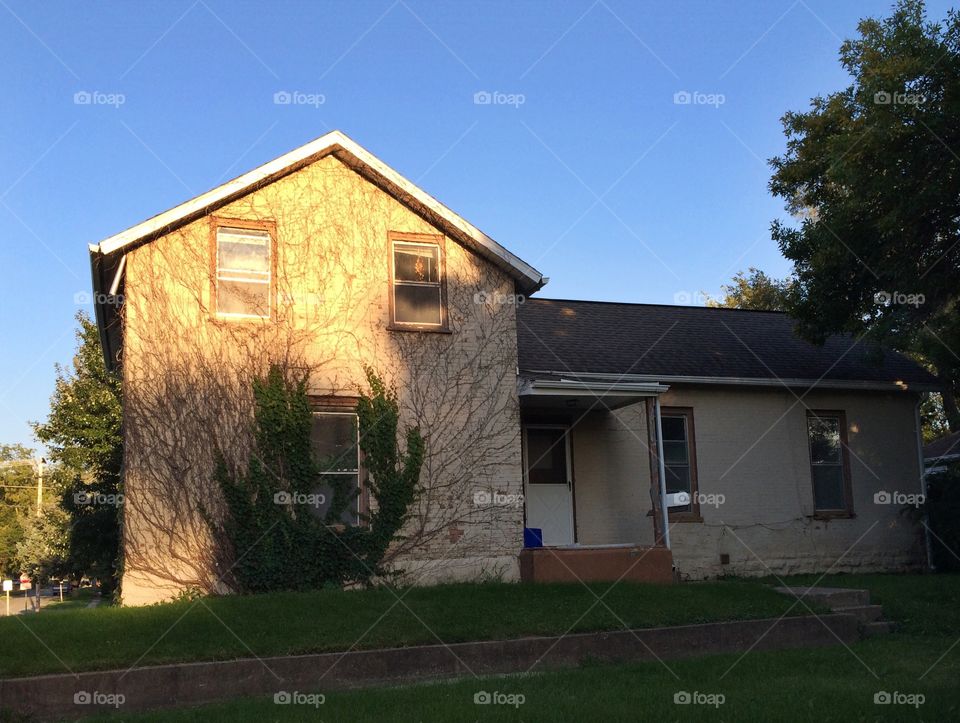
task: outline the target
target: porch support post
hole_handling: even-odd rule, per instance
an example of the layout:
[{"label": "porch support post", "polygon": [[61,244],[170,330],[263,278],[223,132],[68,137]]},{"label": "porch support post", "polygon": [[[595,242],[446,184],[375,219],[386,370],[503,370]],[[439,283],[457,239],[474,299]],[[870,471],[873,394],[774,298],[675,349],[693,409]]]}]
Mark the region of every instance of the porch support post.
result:
[{"label": "porch support post", "polygon": [[663,446],[661,416],[661,410],[659,396],[656,396],[654,400],[654,412],[656,432],[657,454],[659,469],[659,494],[661,523],[664,543],[667,549],[671,549],[667,502],[666,501],[665,468]]}]

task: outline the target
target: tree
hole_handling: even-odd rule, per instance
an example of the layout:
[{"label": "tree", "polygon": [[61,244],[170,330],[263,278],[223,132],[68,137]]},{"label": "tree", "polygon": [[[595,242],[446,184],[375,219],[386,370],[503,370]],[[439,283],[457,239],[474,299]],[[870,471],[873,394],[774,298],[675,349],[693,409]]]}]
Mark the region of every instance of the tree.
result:
[{"label": "tree", "polygon": [[[254,380],[254,442],[244,474],[233,474],[224,460],[219,461],[216,477],[227,510],[219,523],[213,510],[203,509],[213,536],[219,541],[220,567],[229,571],[228,584],[238,592],[256,593],[282,589],[316,589],[330,584],[369,583],[374,577],[389,574],[383,562],[387,549],[399,537],[415,498],[424,457],[424,442],[417,427],[405,432],[405,452],[398,448],[399,406],[395,395],[372,370],[366,370],[370,393],[362,392],[357,405],[359,446],[364,455],[365,485],[371,500],[371,512],[361,515],[361,525],[346,525],[341,522],[358,492],[343,475],[324,473],[338,468],[338,460],[315,459],[311,447],[312,414],[304,376],[286,374],[280,366],[273,365],[265,378]],[[319,515],[321,488],[331,497],[323,515]]]},{"label": "tree", "polygon": [[960,16],[951,10],[943,23],[929,23],[921,0],[900,0],[889,18],[861,20],[858,38],[842,43],[839,60],[853,78],[847,89],[813,98],[808,112],[788,112],[782,120],[788,146],[785,154],[772,160],[771,191],[784,200],[800,225],[773,222],[772,232],[784,255],[795,263],[796,280],[789,292],[789,310],[798,320],[799,332],[812,341],[821,341],[830,333],[847,332],[918,354],[932,364],[947,388],[942,401],[952,430],[960,429],[960,414],[956,401],[960,388],[960,315],[957,308],[960,278]]},{"label": "tree", "polygon": [[60,503],[70,518],[69,563],[72,570],[100,578],[103,592],[112,592],[118,573],[120,546],[121,467],[123,456],[121,429],[121,386],[119,376],[105,368],[97,326],[82,312],[77,314],[77,350],[70,370],[56,366],[56,384],[47,421],[34,424],[35,435],[48,446],[48,458],[58,466],[61,495]]},{"label": "tree", "polygon": [[16,547],[24,538],[24,522],[35,512],[36,498],[37,473],[33,450],[19,444],[12,445],[0,445],[0,574],[7,576],[18,573],[20,565]]},{"label": "tree", "polygon": [[748,277],[742,270],[733,277],[731,284],[722,285],[723,296],[719,298],[707,297],[706,305],[710,307],[781,311],[786,310],[786,301],[791,283],[789,279],[775,279],[768,276],[762,271],[750,266]]},{"label": "tree", "polygon": [[69,572],[70,536],[70,516],[60,505],[47,505],[40,516],[33,515],[26,517],[23,522],[23,536],[16,546],[19,565],[22,572],[26,572],[39,583],[51,575],[60,575]]}]

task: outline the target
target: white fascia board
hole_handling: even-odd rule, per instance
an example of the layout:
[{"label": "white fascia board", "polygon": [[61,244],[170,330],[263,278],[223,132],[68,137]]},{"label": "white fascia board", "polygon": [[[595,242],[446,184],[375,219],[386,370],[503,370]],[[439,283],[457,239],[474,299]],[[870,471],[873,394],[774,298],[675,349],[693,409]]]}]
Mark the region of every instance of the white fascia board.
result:
[{"label": "white fascia board", "polygon": [[939,391],[939,386],[918,383],[846,380],[775,378],[687,376],[681,375],[648,375],[578,372],[562,372],[554,370],[521,370],[524,374],[537,374],[574,376],[580,379],[606,379],[651,382],[747,386],[782,387],[801,387],[861,391]]}]

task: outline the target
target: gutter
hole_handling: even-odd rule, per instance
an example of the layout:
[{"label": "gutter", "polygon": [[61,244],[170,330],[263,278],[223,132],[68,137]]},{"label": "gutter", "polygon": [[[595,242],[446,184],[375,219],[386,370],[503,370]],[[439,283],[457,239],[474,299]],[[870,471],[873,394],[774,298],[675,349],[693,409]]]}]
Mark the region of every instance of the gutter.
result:
[{"label": "gutter", "polygon": [[941,387],[936,384],[906,382],[902,381],[870,381],[790,378],[737,377],[677,375],[625,374],[522,369],[521,373],[532,375],[539,374],[568,377],[575,377],[581,380],[595,379],[642,383],[678,383],[733,386],[789,387],[834,389],[860,391],[904,391],[917,392],[940,391]]}]

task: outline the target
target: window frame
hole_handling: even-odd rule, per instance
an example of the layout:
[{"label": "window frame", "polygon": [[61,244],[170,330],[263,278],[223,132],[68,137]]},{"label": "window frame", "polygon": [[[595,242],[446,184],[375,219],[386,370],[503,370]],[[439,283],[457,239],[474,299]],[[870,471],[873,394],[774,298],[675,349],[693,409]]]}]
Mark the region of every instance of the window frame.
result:
[{"label": "window frame", "polygon": [[[312,417],[321,414],[352,414],[356,417],[356,407],[359,399],[355,397],[337,395],[309,396],[310,407]],[[369,522],[362,517],[369,513],[369,493],[366,481],[366,471],[364,465],[364,454],[359,445],[359,426],[358,428],[358,445],[357,449],[358,463],[357,473],[359,493],[356,499],[358,506],[358,527],[365,527]]]},{"label": "window frame", "polygon": [[[808,409],[805,418],[805,429],[808,451],[808,464],[811,486],[811,494],[813,506],[813,517],[821,519],[852,518],[855,516],[853,500],[852,480],[848,446],[848,430],[845,410]],[[838,422],[841,452],[841,461],[839,465],[842,472],[843,486],[844,507],[836,509],[817,509],[816,492],[813,471],[814,467],[812,441],[810,430],[810,418],[836,418]]]},{"label": "window frame", "polygon": [[[211,267],[210,284],[210,302],[211,316],[215,322],[236,323],[262,323],[276,320],[277,310],[277,240],[276,223],[270,219],[261,220],[241,219],[218,216],[210,216],[210,263]],[[269,278],[268,289],[269,315],[256,315],[222,313],[219,309],[219,245],[218,234],[221,229],[233,229],[263,232],[269,234]]]},{"label": "window frame", "polygon": [[[691,501],[689,510],[672,512],[668,510],[668,521],[675,522],[704,522],[701,513],[699,499],[699,489],[695,435],[694,412],[693,407],[672,407],[660,406],[661,430],[664,417],[683,417],[685,421],[687,452],[690,471],[690,491]],[[668,465],[664,458],[664,471]]]},{"label": "window frame", "polygon": [[[445,238],[442,234],[411,233],[388,231],[389,275],[388,297],[389,301],[389,320],[388,329],[399,331],[409,331],[450,333],[448,318],[447,276]],[[438,251],[439,290],[440,300],[440,322],[436,324],[398,321],[396,315],[396,290],[398,283],[396,276],[396,248],[398,244],[425,246],[436,246]]]}]

